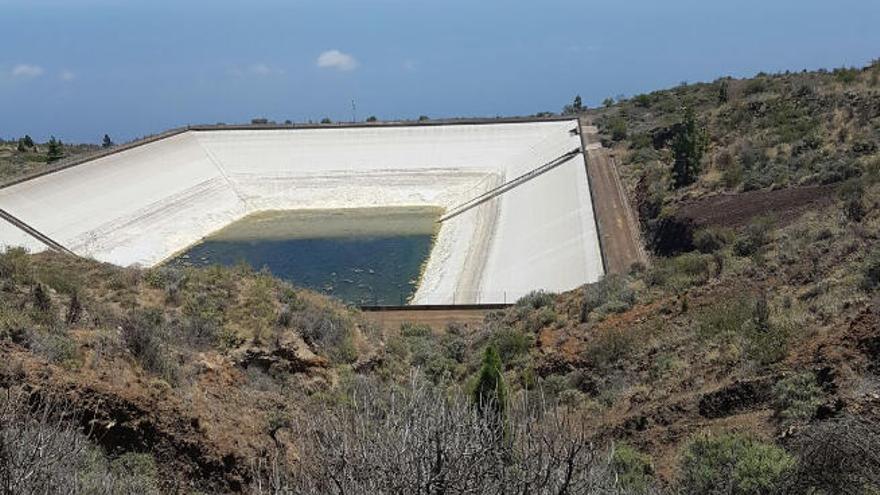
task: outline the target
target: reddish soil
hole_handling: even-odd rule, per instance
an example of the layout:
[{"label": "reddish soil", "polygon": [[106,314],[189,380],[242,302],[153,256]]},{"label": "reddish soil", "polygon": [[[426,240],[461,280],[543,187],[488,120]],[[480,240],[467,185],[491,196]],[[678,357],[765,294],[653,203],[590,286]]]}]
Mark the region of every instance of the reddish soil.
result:
[{"label": "reddish soil", "polygon": [[736,228],[746,225],[755,217],[766,215],[773,219],[778,225],[788,224],[807,211],[819,209],[834,202],[834,185],[824,186],[808,186],[769,191],[754,191],[742,193],[725,193],[697,200],[683,205],[678,212],[678,216],[692,220],[698,226],[714,226]]}]

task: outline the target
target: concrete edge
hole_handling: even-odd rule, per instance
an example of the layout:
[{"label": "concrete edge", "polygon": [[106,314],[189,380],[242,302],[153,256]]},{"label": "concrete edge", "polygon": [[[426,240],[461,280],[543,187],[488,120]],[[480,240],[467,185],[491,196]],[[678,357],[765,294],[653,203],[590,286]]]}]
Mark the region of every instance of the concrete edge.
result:
[{"label": "concrete edge", "polygon": [[251,130],[320,129],[421,127],[460,125],[483,125],[521,123],[554,122],[580,120],[577,116],[556,115],[544,117],[463,118],[459,119],[440,119],[425,121],[392,121],[370,122],[353,122],[322,124],[303,124],[299,123],[285,124],[199,124],[173,128],[159,133],[106,149],[102,149],[73,158],[61,161],[53,168],[13,179],[0,185],[0,190],[92,161],[191,131]]},{"label": "concrete edge", "polygon": [[387,306],[377,305],[373,305],[357,306],[361,311],[368,312],[412,311],[436,311],[463,310],[499,310],[508,308],[515,305],[511,303],[506,304],[500,303],[494,304],[438,304],[416,305],[391,305]]}]

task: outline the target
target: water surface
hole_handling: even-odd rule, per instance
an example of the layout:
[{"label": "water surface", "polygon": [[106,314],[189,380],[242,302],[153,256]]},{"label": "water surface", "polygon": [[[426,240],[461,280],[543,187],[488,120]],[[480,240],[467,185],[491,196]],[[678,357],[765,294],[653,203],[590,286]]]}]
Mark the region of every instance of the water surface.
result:
[{"label": "water surface", "polygon": [[387,208],[275,211],[252,215],[230,225],[168,262],[171,266],[202,266],[217,264],[231,266],[243,261],[256,269],[266,268],[273,274],[298,286],[312,289],[354,304],[405,304],[415,292],[422,267],[428,258],[437,229],[436,221],[441,213],[439,208],[412,207],[408,208]]}]

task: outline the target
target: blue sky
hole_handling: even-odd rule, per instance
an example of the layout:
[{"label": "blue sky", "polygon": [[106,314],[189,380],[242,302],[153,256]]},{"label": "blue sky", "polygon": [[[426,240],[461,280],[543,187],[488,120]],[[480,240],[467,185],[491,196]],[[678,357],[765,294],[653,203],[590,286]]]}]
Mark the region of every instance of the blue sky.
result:
[{"label": "blue sky", "polygon": [[276,120],[351,120],[351,99],[356,101],[359,120],[371,115],[387,118],[517,115],[558,110],[578,92],[592,106],[609,96],[628,95],[724,75],[747,76],[758,72],[863,65],[880,55],[880,2],[872,0],[742,0],[723,2],[708,0],[540,0],[432,0],[290,0],[240,1],[212,0],[0,0],[0,137],[8,138],[28,133],[41,140],[53,134],[67,141],[98,142],[106,131],[119,141],[189,123],[240,122],[261,116]]}]

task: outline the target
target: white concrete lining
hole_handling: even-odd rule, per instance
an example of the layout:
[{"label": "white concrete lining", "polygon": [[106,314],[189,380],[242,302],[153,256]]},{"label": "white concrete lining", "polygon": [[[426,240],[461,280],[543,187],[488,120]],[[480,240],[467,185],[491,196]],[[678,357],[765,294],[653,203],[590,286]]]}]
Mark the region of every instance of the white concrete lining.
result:
[{"label": "white concrete lining", "polygon": [[[575,120],[496,124],[315,129],[207,130],[189,131],[1,189],[0,206],[76,253],[121,265],[152,266],[232,222],[257,211],[311,208],[347,208],[430,205],[450,208],[580,146],[579,137],[568,132],[578,124]],[[510,302],[535,288],[561,292],[598,279],[603,271],[582,154],[574,159],[442,224],[414,302],[421,303]],[[45,247],[4,222],[0,222],[0,246],[23,245],[35,252]]]}]

